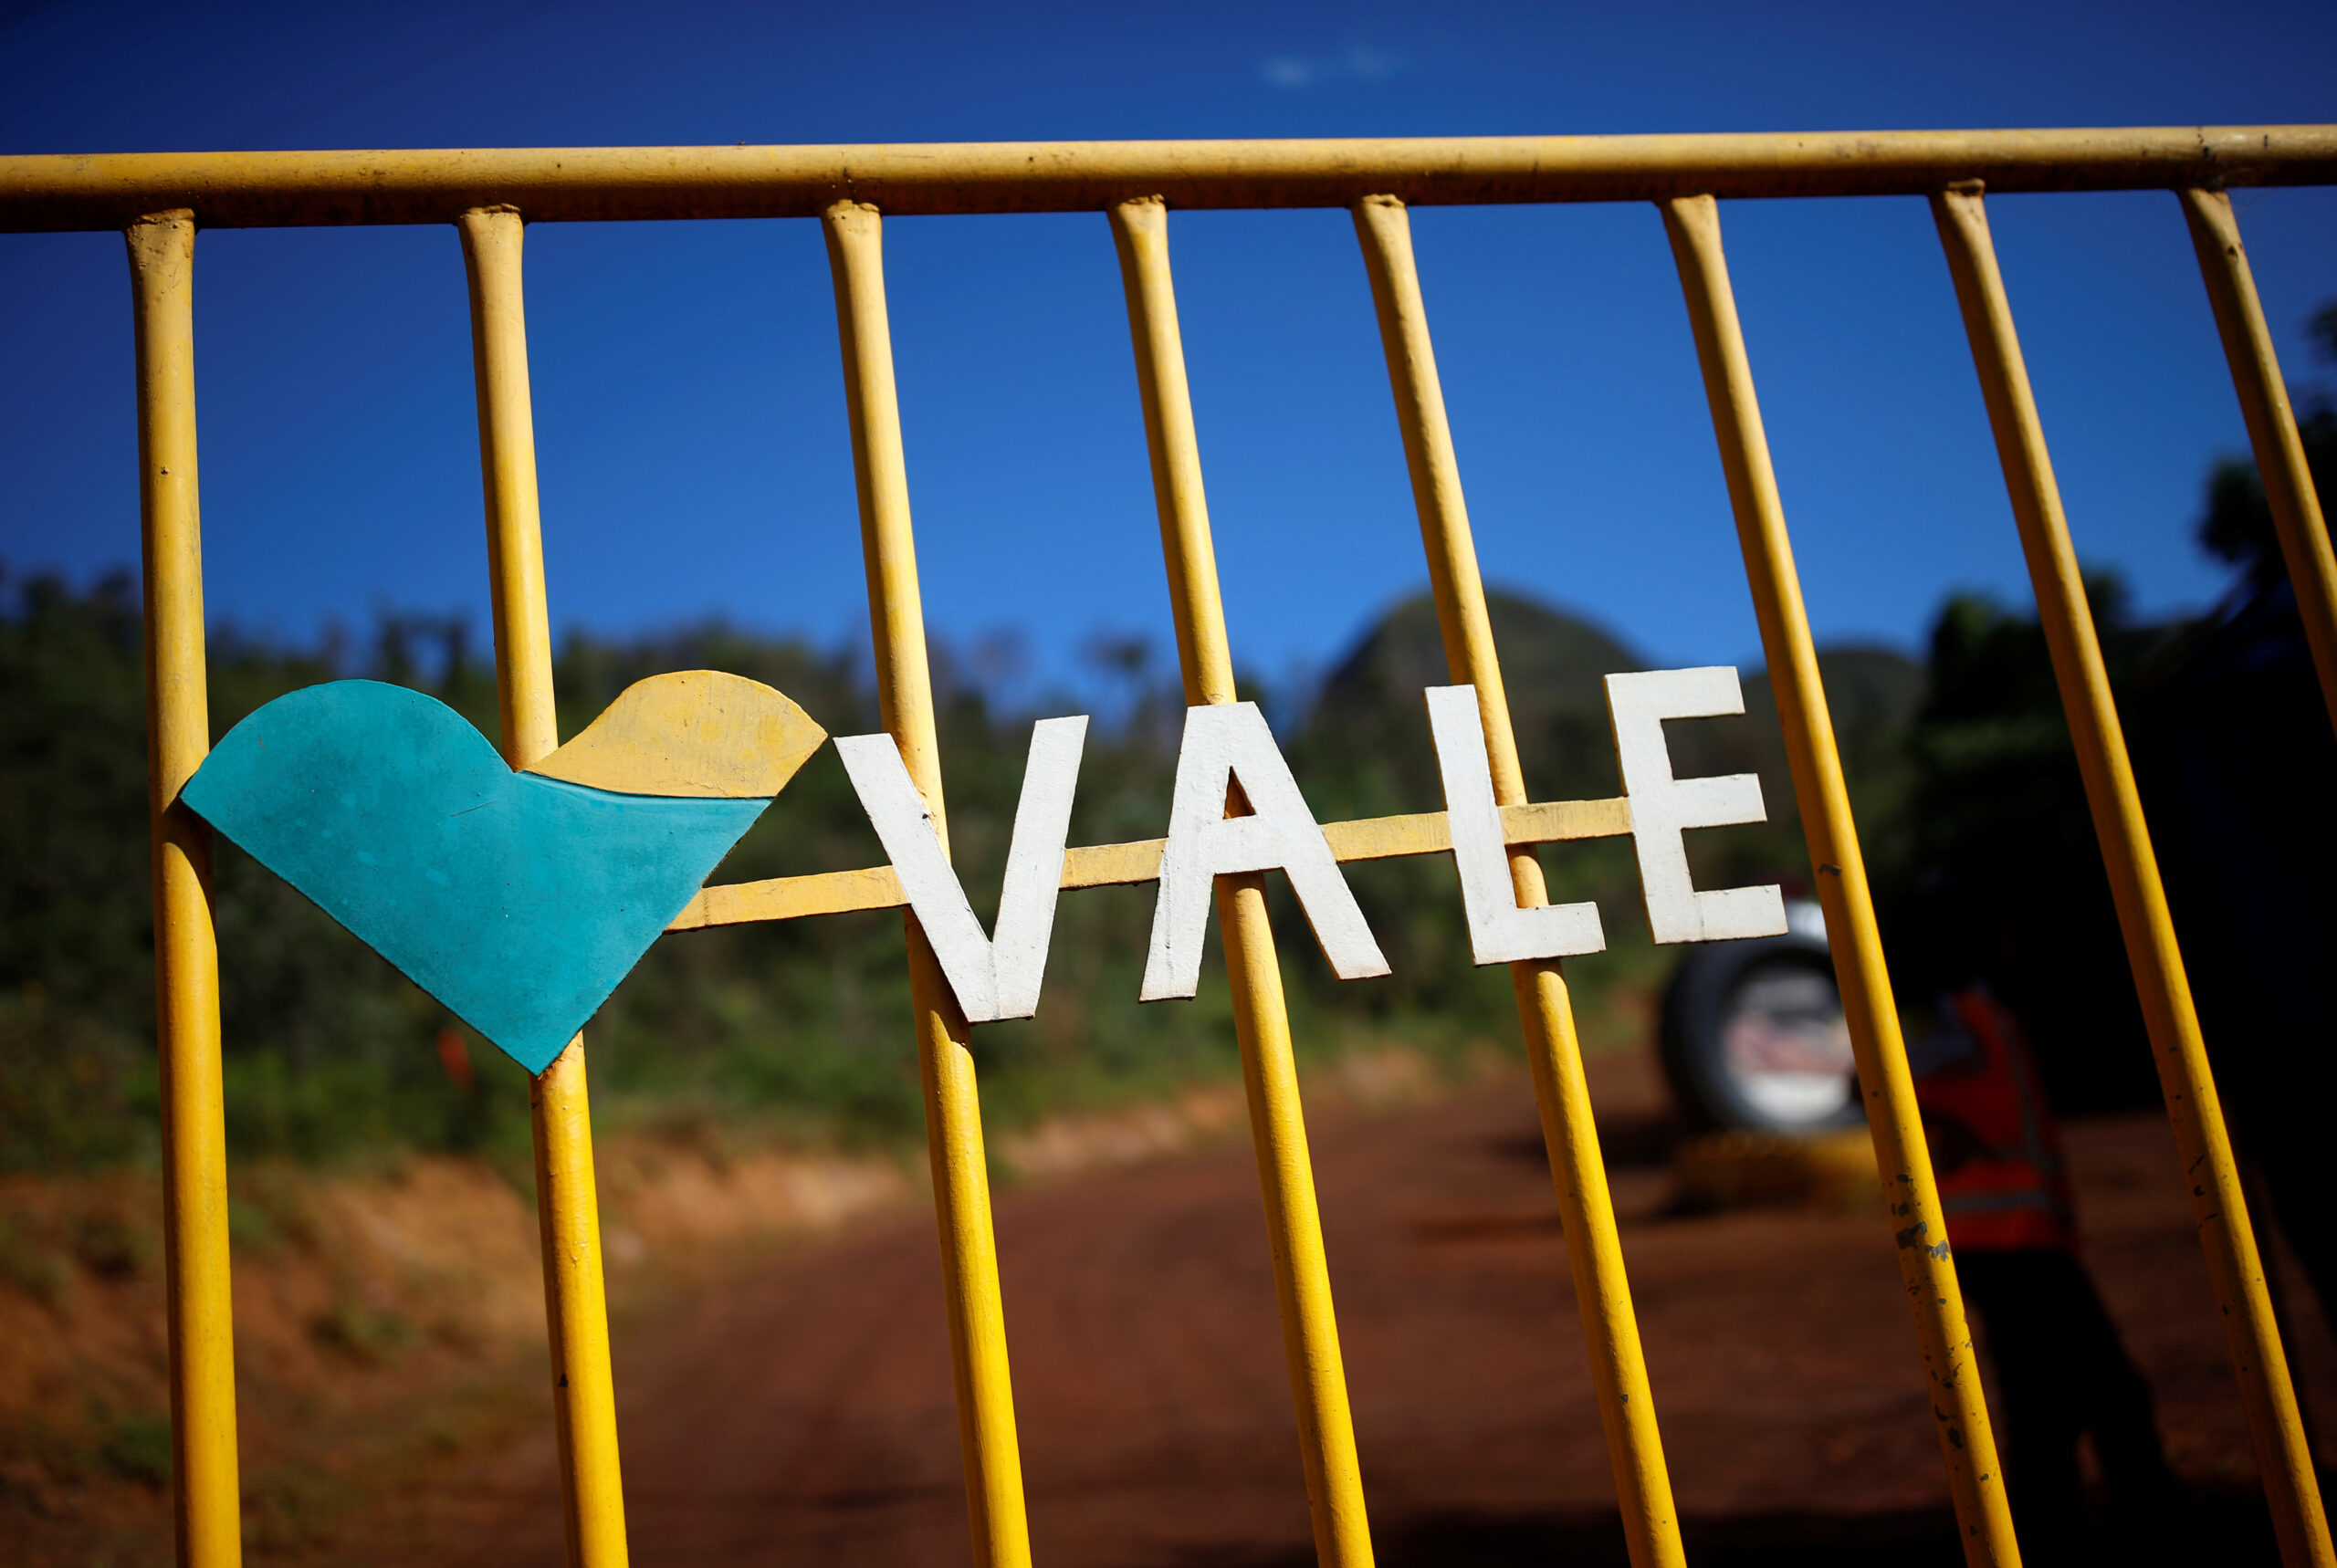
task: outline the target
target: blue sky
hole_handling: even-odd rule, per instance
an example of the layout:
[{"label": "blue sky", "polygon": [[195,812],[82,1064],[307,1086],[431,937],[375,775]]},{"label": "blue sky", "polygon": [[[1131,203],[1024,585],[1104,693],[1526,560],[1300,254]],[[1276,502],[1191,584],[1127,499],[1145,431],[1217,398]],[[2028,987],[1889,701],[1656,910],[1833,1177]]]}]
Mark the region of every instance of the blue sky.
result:
[{"label": "blue sky", "polygon": [[[482,4],[456,6],[0,5],[0,152],[1568,132],[2337,120],[2337,8],[2320,6],[1183,5],[1179,7]],[[528,253],[531,352],[554,622],[623,634],[716,616],[835,643],[866,624],[832,298],[813,222],[532,226]],[[1416,212],[1416,245],[1486,576],[1598,617],[1662,663],[1758,662],[1758,646],[1675,274],[1652,207],[1593,205]],[[212,615],[292,640],[387,607],[485,615],[484,559],[463,276],[451,229],[206,231],[196,252],[203,500]],[[1103,216],[896,219],[886,229],[891,308],[929,625],[959,643],[1013,628],[1040,681],[1075,674],[1077,648],[1097,631],[1169,633],[1120,284]],[[2025,601],[2027,581],[1944,263],[1921,201],[1732,203],[1722,212],[1738,298],[1818,635],[1915,646],[1943,592],[1964,586]],[[1364,275],[1344,213],[1178,214],[1171,244],[1236,659],[1273,678],[1323,665],[1425,575]],[[2154,613],[2209,603],[2227,580],[2190,542],[2206,465],[2246,439],[2174,198],[2142,193],[1993,198],[1990,213],[2080,553],[2122,570]],[[126,269],[115,235],[0,235],[0,562],[89,578],[138,548]],[[2242,226],[2291,380],[2314,374],[2301,324],[2337,287],[2337,192],[2242,193]]]}]

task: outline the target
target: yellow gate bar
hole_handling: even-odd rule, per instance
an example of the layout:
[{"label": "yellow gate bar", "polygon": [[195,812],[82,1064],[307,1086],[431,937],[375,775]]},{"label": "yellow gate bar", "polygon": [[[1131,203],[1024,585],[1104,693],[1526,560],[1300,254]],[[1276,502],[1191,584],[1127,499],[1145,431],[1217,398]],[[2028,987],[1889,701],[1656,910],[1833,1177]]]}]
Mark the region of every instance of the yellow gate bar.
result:
[{"label": "yellow gate bar", "polygon": [[[1368,1568],[1373,1558],[1284,998],[1261,873],[1217,878],[1215,897],[1233,1006],[1318,1561],[1326,1568]],[[1115,205],[1110,219],[1121,262],[1187,704],[1193,706],[1237,701],[1167,251],[1167,208],[1156,198]]]},{"label": "yellow gate bar", "polygon": [[2184,1168],[2191,1182],[2194,1213],[2208,1263],[2282,1554],[2290,1568],[2337,1563],[2232,1152],[2096,634],[1993,246],[1979,188],[1966,187],[1934,193],[1933,205],[1966,327]]},{"label": "yellow gate bar", "polygon": [[208,829],[178,803],[178,794],[209,752],[209,730],[193,346],[192,267],[195,229],[193,214],[179,210],[141,216],[125,230],[132,280],[144,576],[144,622],[163,1179],[167,1336],[171,1378],[173,1499],[178,1562],[188,1568],[236,1568],[240,1556],[240,1508],[216,945]]},{"label": "yellow gate bar", "polygon": [[1715,201],[1705,195],[1665,203],[1662,211],[1683,288],[1787,747],[1796,798],[1809,850],[1904,1283],[1907,1288],[1967,1563],[2011,1565],[2019,1562],[2004,1483],[1955,1273],[1835,739],[1724,254]]},{"label": "yellow gate bar", "polygon": [[2320,502],[2228,196],[2224,191],[2191,188],[2178,192],[2225,349],[2307,638],[2332,723],[2337,723],[2337,563]]},{"label": "yellow gate bar", "polygon": [[[1511,969],[1567,1252],[1630,1554],[1634,1568],[1677,1568],[1684,1560],[1672,1491],[1561,964],[1549,960],[1515,963]],[[1397,196],[1374,195],[1356,204],[1354,216],[1373,291],[1451,681],[1475,685],[1497,803],[1514,811],[1527,799],[1427,322],[1405,205]],[[1518,903],[1529,908],[1548,903],[1543,869],[1531,845],[1511,848],[1510,865]]]},{"label": "yellow gate bar", "polygon": [[[625,1568],[627,1553],[583,1043],[581,1033],[530,1084],[530,1107],[548,1325],[569,1562],[582,1568]],[[466,211],[458,223],[469,286],[503,754],[513,768],[523,768],[558,747],[524,321],[521,216],[508,206]]]},{"label": "yellow gate bar", "polygon": [[1101,210],[1149,194],[1183,207],[1347,207],[1376,193],[1420,204],[1650,200],[1707,193],[1720,197],[1923,194],[1956,179],[1982,178],[1997,190],[2051,191],[2337,183],[2337,126],[2277,126],[1249,141],[1197,141],[17,155],[0,159],[0,232],[118,228],[144,212],[188,206],[210,227],[451,222],[474,206],[516,202],[536,221],[815,216],[841,198],[906,214]]},{"label": "yellow gate bar", "polygon": [[[906,905],[907,900],[896,873],[890,865],[705,887],[669,924],[666,930],[682,931]],[[1336,861],[1343,862],[1448,852],[1452,847],[1446,815],[1441,811],[1324,823],[1321,830]],[[1505,840],[1512,846],[1625,835],[1632,831],[1629,799],[1619,797],[1597,800],[1530,803],[1501,807]],[[1067,847],[1058,886],[1064,891],[1156,881],[1167,840],[1155,839],[1102,845]]]},{"label": "yellow gate bar", "polygon": [[[914,914],[904,915],[974,1554],[979,1568],[1023,1568],[1031,1560],[975,1065],[968,1046],[970,1031]],[[880,214],[874,206],[840,200],[823,214],[835,294],[862,528],[881,717],[927,807],[946,854],[947,826],[882,269]]]}]

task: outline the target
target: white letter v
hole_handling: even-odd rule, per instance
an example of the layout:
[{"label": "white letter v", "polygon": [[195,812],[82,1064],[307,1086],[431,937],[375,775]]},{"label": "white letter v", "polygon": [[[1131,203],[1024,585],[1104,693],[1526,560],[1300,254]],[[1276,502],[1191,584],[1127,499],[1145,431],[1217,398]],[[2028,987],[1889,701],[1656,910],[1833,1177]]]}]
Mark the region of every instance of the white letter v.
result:
[{"label": "white letter v", "polygon": [[1061,879],[1069,821],[1088,718],[1076,715],[1036,723],[1011,838],[994,941],[985,936],[890,735],[836,737],[837,751],[969,1024],[1032,1017],[1038,1005]]}]

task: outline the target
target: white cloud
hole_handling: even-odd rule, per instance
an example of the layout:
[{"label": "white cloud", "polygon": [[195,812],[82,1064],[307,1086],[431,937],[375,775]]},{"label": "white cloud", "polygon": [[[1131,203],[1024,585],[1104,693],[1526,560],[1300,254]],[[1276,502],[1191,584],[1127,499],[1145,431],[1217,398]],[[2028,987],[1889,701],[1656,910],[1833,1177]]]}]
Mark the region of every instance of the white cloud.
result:
[{"label": "white cloud", "polygon": [[1374,83],[1395,74],[1403,65],[1399,56],[1354,41],[1334,53],[1317,56],[1271,56],[1260,63],[1260,75],[1268,85],[1285,90],[1297,90],[1329,82]]}]

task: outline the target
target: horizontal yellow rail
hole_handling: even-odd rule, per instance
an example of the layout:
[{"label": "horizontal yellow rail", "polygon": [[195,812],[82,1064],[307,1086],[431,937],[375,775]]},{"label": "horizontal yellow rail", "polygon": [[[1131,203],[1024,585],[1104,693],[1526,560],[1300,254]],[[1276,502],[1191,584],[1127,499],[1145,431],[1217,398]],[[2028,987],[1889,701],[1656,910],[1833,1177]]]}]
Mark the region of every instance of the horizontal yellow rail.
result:
[{"label": "horizontal yellow rail", "polygon": [[[905,905],[907,898],[890,865],[706,887],[666,928],[675,932]],[[1628,797],[1591,800],[1535,803],[1502,808],[1505,840],[1513,846],[1626,835],[1632,831]],[[1440,811],[1329,823],[1323,831],[1336,860],[1345,862],[1444,852],[1452,848],[1446,814]],[[1067,849],[1060,885],[1067,890],[1157,881],[1166,840],[1152,840]]]},{"label": "horizontal yellow rail", "polygon": [[1957,180],[1983,180],[1992,193],[2337,183],[2337,126],[2269,126],[1538,137],[383,151],[23,155],[0,158],[0,232],[119,229],[146,213],[187,207],[204,227],[452,223],[471,208],[511,203],[531,222],[818,216],[839,199],[871,204],[890,215],[1105,210],[1129,197],[1159,196],[1174,206],[1231,208],[1347,207],[1368,195],[1396,196],[1410,205],[1926,193]]}]

